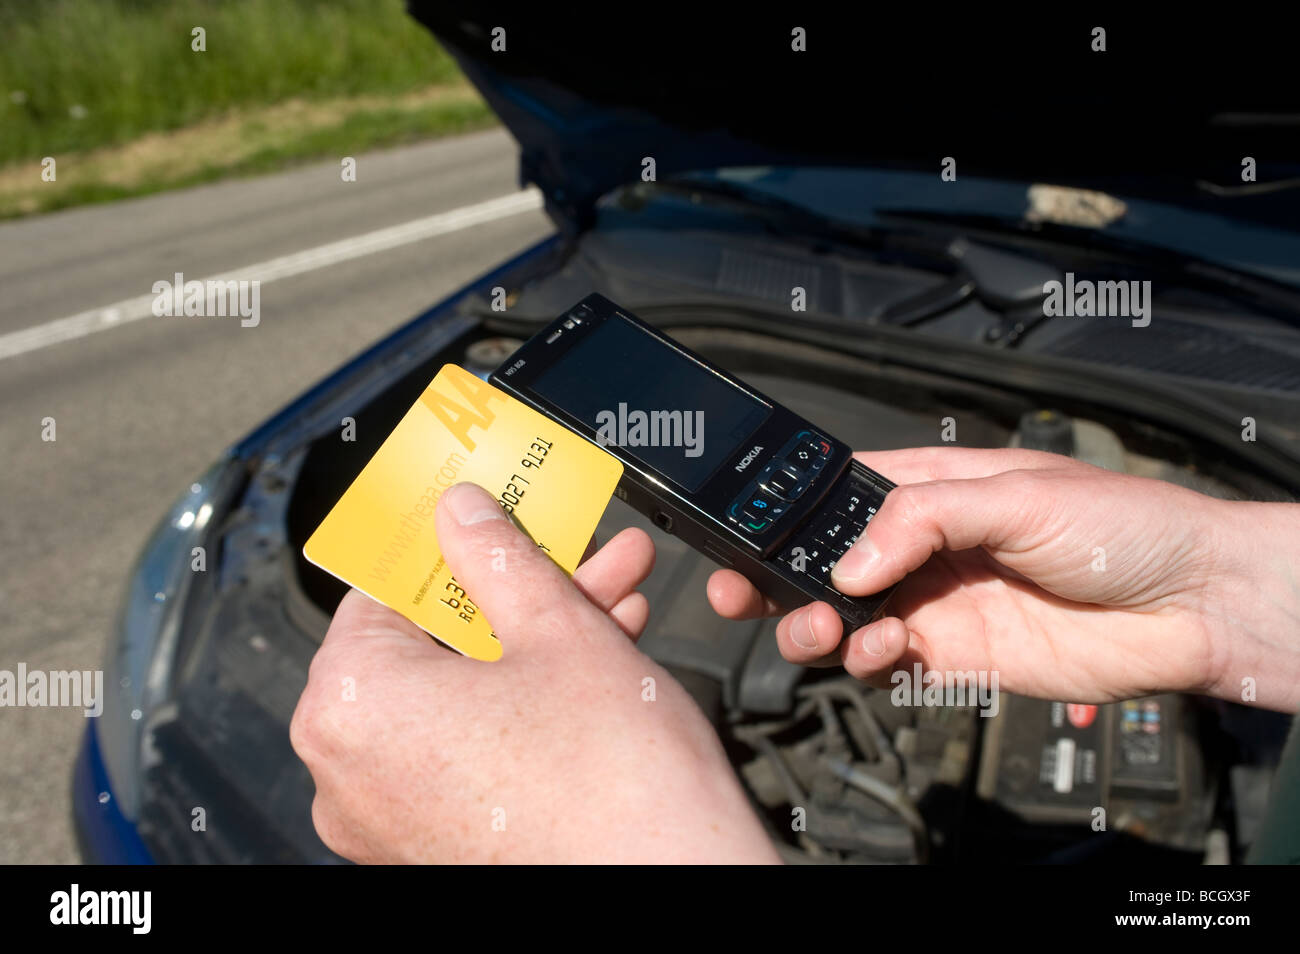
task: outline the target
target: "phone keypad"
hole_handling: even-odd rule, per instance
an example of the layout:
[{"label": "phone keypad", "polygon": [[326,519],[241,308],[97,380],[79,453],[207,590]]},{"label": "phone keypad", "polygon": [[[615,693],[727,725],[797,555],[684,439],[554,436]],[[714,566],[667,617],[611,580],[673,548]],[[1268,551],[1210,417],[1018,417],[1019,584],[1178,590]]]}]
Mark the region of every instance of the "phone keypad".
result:
[{"label": "phone keypad", "polygon": [[764,464],[755,479],[727,509],[728,516],[747,532],[753,534],[762,533],[789,510],[790,504],[806,493],[811,483],[824,469],[832,452],[832,445],[827,439],[809,430],[801,430]]},{"label": "phone keypad", "polygon": [[[858,539],[878,510],[881,494],[851,472],[843,487],[825,505],[812,523],[804,528],[777,559],[825,586],[831,587],[830,575],[835,563]],[[852,599],[841,595],[840,600]]]}]

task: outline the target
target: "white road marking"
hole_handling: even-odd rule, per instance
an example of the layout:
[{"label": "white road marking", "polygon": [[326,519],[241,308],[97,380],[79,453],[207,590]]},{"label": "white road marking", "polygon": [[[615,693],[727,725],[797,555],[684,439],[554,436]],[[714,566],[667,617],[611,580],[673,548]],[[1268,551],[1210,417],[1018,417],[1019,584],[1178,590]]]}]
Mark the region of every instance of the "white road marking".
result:
[{"label": "white road marking", "polygon": [[[542,207],[542,196],[538,190],[530,189],[363,234],[204,278],[199,281],[259,281],[263,284],[467,228]],[[152,304],[156,297],[152,292],[0,336],[0,361],[152,316]],[[170,274],[158,279],[172,281]]]}]

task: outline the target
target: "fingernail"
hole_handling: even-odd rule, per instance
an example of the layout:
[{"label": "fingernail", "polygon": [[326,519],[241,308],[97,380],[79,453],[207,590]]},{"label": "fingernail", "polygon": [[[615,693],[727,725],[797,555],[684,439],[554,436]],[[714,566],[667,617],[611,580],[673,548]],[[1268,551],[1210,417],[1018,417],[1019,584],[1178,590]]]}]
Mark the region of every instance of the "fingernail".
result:
[{"label": "fingernail", "polygon": [[864,537],[854,544],[836,563],[832,570],[832,582],[855,582],[862,579],[874,568],[880,557],[880,551],[869,538]]},{"label": "fingernail", "polygon": [[791,623],[791,638],[799,647],[808,650],[815,650],[819,647],[812,625],[813,612],[811,608],[804,612],[801,618]]},{"label": "fingernail", "polygon": [[885,651],[885,645],[883,637],[883,627],[879,625],[875,625],[868,628],[863,635],[863,646],[867,653],[874,656],[882,656]]},{"label": "fingernail", "polygon": [[457,525],[466,526],[489,520],[505,520],[506,516],[499,503],[492,498],[486,491],[472,483],[464,482],[454,485],[442,494],[441,499]]}]

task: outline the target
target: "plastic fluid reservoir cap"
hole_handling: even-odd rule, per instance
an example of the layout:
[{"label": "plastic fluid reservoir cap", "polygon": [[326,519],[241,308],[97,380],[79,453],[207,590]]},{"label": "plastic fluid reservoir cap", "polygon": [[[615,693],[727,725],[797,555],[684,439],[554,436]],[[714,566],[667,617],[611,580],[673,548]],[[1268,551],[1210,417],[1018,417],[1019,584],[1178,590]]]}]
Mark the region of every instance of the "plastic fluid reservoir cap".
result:
[{"label": "plastic fluid reservoir cap", "polygon": [[1049,409],[1040,409],[1024,413],[1021,417],[1018,430],[1022,447],[1066,455],[1072,455],[1075,449],[1073,423],[1071,418],[1057,411]]}]

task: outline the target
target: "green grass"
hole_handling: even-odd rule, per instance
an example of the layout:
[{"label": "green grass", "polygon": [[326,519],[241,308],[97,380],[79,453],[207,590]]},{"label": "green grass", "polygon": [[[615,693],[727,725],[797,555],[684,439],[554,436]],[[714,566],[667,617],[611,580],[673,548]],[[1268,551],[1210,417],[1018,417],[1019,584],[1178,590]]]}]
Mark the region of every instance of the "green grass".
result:
[{"label": "green grass", "polygon": [[280,127],[268,131],[255,110],[241,125],[250,138],[259,133],[260,145],[237,157],[214,149],[210,157],[197,164],[167,164],[165,155],[158,161],[137,167],[126,174],[105,175],[99,154],[92,154],[84,165],[61,169],[58,183],[44,183],[34,171],[18,189],[0,175],[0,220],[95,203],[113,201],[235,177],[267,173],[304,160],[359,154],[367,150],[486,128],[496,122],[495,116],[479,98],[418,105],[412,108],[392,107],[344,112],[336,122],[316,128]]},{"label": "green grass", "polygon": [[[31,0],[0,0],[0,166],[127,143],[146,133],[184,128],[228,112],[300,98],[308,100],[375,94],[395,94],[459,81],[459,69],[425,29],[406,15],[401,0]],[[377,142],[395,134],[393,117],[380,114],[353,124]],[[406,118],[399,136],[442,129],[430,116]],[[305,144],[283,143],[278,160],[307,153]],[[206,52],[191,50],[193,27],[206,29]],[[316,145],[325,145],[326,134],[320,132]]]}]

